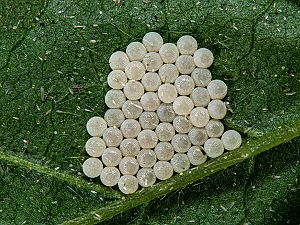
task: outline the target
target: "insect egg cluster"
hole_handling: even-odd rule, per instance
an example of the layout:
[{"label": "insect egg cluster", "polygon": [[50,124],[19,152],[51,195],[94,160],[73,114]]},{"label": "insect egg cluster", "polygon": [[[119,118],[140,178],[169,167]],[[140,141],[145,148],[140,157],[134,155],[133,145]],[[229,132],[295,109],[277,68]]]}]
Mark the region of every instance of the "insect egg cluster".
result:
[{"label": "insect egg cluster", "polygon": [[179,38],[177,45],[170,43],[164,43],[162,38],[157,32],[151,32],[146,34],[141,42],[133,42],[128,45],[125,52],[117,51],[110,56],[109,63],[112,70],[107,77],[108,84],[111,88],[105,96],[105,102],[108,108],[103,118],[96,116],[91,118],[87,123],[87,131],[92,136],[86,143],[85,148],[90,157],[82,165],[84,174],[90,178],[99,178],[105,186],[116,186],[125,194],[135,193],[139,187],[149,187],[159,180],[166,180],[176,173],[181,173],[192,167],[204,163],[207,159],[219,157],[226,150],[230,151],[238,148],[242,144],[241,135],[236,131],[232,130],[224,131],[224,127],[221,121],[225,116],[227,111],[226,104],[221,100],[227,95],[227,86],[222,80],[212,80],[212,76],[208,68],[212,65],[214,58],[212,52],[205,48],[198,48],[198,43],[192,36],[186,35]]}]

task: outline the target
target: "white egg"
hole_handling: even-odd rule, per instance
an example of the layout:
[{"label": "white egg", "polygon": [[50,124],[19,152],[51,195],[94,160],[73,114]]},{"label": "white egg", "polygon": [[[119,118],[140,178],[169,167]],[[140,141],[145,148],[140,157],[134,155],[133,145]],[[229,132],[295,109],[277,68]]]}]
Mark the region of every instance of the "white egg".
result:
[{"label": "white egg", "polygon": [[[105,101],[106,105],[110,108],[121,108],[123,104],[126,100],[125,96],[123,92],[124,91],[112,89],[108,91],[105,96]],[[126,87],[126,86],[128,83],[124,86]]]},{"label": "white egg", "polygon": [[[132,100],[137,100],[141,98],[144,93],[144,88],[142,84],[139,81],[131,80],[124,86],[124,93],[127,99]],[[124,100],[123,104],[125,102]]]},{"label": "white egg", "polygon": [[112,70],[120,70],[124,71],[126,66],[129,62],[129,58],[128,58],[127,54],[121,51],[116,51],[118,52],[115,52],[110,56],[109,63]]},{"label": "white egg", "polygon": [[114,186],[118,184],[120,178],[120,174],[119,170],[115,167],[105,167],[102,171],[100,175],[100,179],[103,185],[104,184],[106,186],[110,186],[108,187]]},{"label": "white egg", "polygon": [[187,155],[191,164],[196,166],[201,164],[205,162],[207,160],[207,156],[208,155],[204,154],[204,150],[202,146],[193,146],[188,150]]},{"label": "white egg", "polygon": [[107,166],[111,167],[118,166],[122,158],[122,156],[121,152],[118,148],[114,147],[110,147],[106,149],[105,149],[101,157],[101,159],[104,165]]},{"label": "white egg", "polygon": [[127,156],[122,158],[119,164],[119,168],[120,172],[124,175],[134,175],[138,172],[139,168],[139,164],[137,160],[133,157],[131,157]]},{"label": "white egg", "polygon": [[140,101],[142,106],[145,111],[156,111],[158,108],[161,102],[159,98],[158,97],[157,93],[153,92],[147,92],[141,97]]},{"label": "white egg", "polygon": [[142,128],[142,129],[147,130],[154,130],[159,123],[159,119],[157,113],[155,112],[144,112],[140,115],[139,120],[139,122]]},{"label": "white egg", "polygon": [[123,175],[125,176],[121,176],[118,183],[118,187],[121,192],[125,194],[131,194],[137,191],[138,187],[138,181],[136,177],[131,175]]},{"label": "white egg", "polygon": [[220,156],[224,153],[224,148],[223,144],[221,140],[217,138],[211,138],[207,140],[204,145],[204,150],[208,157],[212,158],[216,158]]},{"label": "white egg", "polygon": [[135,119],[139,118],[139,117],[143,111],[143,108],[141,103],[139,102],[141,101],[133,100],[126,100],[122,107],[122,111],[124,115],[127,119]]},{"label": "white egg", "polygon": [[[108,126],[111,127],[115,126],[116,127],[120,127],[123,122],[125,119],[125,117],[121,109],[108,109],[105,113],[104,118],[107,123]],[[124,105],[126,103],[125,101]]]},{"label": "white egg", "polygon": [[156,146],[154,150],[154,151],[156,155],[158,160],[164,161],[168,161],[173,157],[174,153],[174,149],[171,143],[169,142],[159,142]]},{"label": "white egg", "polygon": [[188,55],[182,55],[178,57],[175,63],[176,66],[178,70],[181,74],[191,74],[195,68],[195,64],[192,56]]},{"label": "white egg", "polygon": [[159,124],[158,125],[155,130],[155,132],[157,136],[160,141],[171,141],[173,137],[175,134],[175,130],[172,124],[164,122]]},{"label": "white egg", "polygon": [[126,75],[123,71],[119,70],[115,70],[110,72],[107,78],[108,85],[113,89],[122,89],[125,85],[127,83],[127,79]]},{"label": "white egg", "polygon": [[122,124],[120,128],[121,131],[124,137],[129,138],[133,138],[137,137],[141,130],[141,127],[138,121],[133,119],[126,119]]},{"label": "white egg", "polygon": [[89,139],[88,140],[85,145],[86,152],[91,156],[93,157],[97,157],[101,156],[104,151],[106,147],[106,145],[102,138],[97,137],[93,137]]},{"label": "white egg", "polygon": [[189,169],[190,165],[190,162],[187,155],[185,154],[180,153],[176,153],[172,158],[170,162],[175,172],[180,173],[181,173]]},{"label": "white egg", "polygon": [[196,50],[194,54],[194,61],[197,67],[203,68],[207,68],[211,66],[214,60],[214,58],[213,54],[209,49],[205,48],[201,48],[197,50]]},{"label": "white egg", "polygon": [[146,71],[145,67],[142,62],[136,61],[132,61],[134,62],[130,62],[125,68],[125,73],[128,79],[133,80],[141,80],[144,75],[145,75],[145,71]]},{"label": "white egg", "polygon": [[155,165],[156,161],[157,160],[156,155],[154,151],[150,149],[142,149],[137,156],[137,160],[141,168],[142,167],[153,167]]},{"label": "white egg", "polygon": [[142,43],[138,42],[132,42],[127,46],[126,51],[126,53],[130,61],[142,61],[144,57],[147,53],[147,51],[145,47]]},{"label": "white egg", "polygon": [[93,116],[95,117],[90,118],[87,123],[86,126],[87,132],[92,136],[100,137],[104,134],[103,133],[107,127],[107,123],[106,122],[103,118],[97,116]]},{"label": "white egg", "polygon": [[191,123],[196,127],[202,127],[206,126],[210,118],[210,116],[208,110],[202,107],[197,107],[192,110],[190,116]]},{"label": "white egg", "polygon": [[179,52],[177,46],[175,44],[171,43],[167,43],[163,45],[162,45],[160,49],[159,48],[159,53],[164,63],[174,63],[179,56]]},{"label": "white egg", "polygon": [[198,43],[197,43],[196,39],[189,35],[185,35],[181,37],[180,37],[178,41],[177,42],[177,46],[179,50],[180,53],[184,55],[193,55],[195,51],[196,51],[198,47]]},{"label": "white egg", "polygon": [[154,165],[153,169],[156,177],[160,180],[166,180],[172,177],[174,171],[172,166],[169,162],[165,161],[159,161]]},{"label": "white egg", "polygon": [[177,91],[175,86],[171,84],[167,83],[168,84],[163,84],[159,87],[158,92],[158,96],[161,101],[165,103],[172,103],[177,97]]},{"label": "white egg", "polygon": [[162,47],[163,43],[163,39],[160,34],[159,34],[155,32],[150,32],[146,34],[145,34],[142,41],[148,52],[158,52],[161,47]]},{"label": "white egg", "polygon": [[227,110],[226,106],[224,102],[220,100],[213,100],[208,104],[207,108],[209,115],[214,119],[222,119],[226,116]]},{"label": "white egg", "polygon": [[179,153],[184,153],[188,151],[191,146],[191,142],[188,135],[186,134],[176,134],[172,139],[171,143],[175,151]]},{"label": "white egg", "polygon": [[91,178],[95,178],[99,176],[100,176],[101,172],[103,168],[103,165],[101,161],[97,158],[89,158],[85,160],[82,166],[83,173],[88,177]]},{"label": "white egg", "polygon": [[157,145],[158,141],[158,140],[157,136],[155,132],[151,130],[142,130],[138,135],[137,139],[139,143],[141,148],[143,148],[148,149],[153,148]]},{"label": "white egg", "polygon": [[106,129],[103,134],[103,139],[108,147],[115,147],[119,146],[123,139],[123,137],[122,133],[118,128],[114,127],[110,127]]},{"label": "white egg", "polygon": [[137,175],[137,179],[139,184],[143,187],[149,187],[156,183],[156,177],[153,169],[151,168],[142,168],[138,171]]},{"label": "white egg", "polygon": [[194,103],[193,102],[189,97],[185,96],[180,96],[176,98],[173,103],[173,108],[176,114],[181,115],[186,115],[190,114],[194,107]]},{"label": "white egg", "polygon": [[221,140],[223,144],[225,149],[228,150],[233,150],[239,148],[242,142],[242,140],[241,136],[237,131],[233,130],[228,130],[222,135]]}]

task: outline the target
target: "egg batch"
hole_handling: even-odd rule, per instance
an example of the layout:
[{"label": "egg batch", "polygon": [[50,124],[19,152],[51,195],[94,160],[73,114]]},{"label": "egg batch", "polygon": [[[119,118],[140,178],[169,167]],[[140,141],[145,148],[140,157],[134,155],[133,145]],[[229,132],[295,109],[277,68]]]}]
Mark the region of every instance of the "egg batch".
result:
[{"label": "egg batch", "polygon": [[85,148],[90,158],[86,159],[82,166],[84,174],[90,178],[99,178],[105,186],[113,186],[117,185],[121,192],[128,194],[136,192],[139,186],[144,187],[149,187],[159,180],[166,180],[176,173],[182,173],[191,167],[202,164],[209,158],[215,158],[223,154],[225,150],[234,150],[242,144],[241,135],[236,131],[232,130],[224,131],[224,127],[221,121],[225,116],[227,111],[226,104],[221,100],[227,95],[227,86],[222,80],[212,80],[211,72],[207,69],[212,65],[214,57],[211,51],[205,48],[198,48],[197,42],[192,36],[186,35],[179,38],[176,45],[172,43],[163,43],[162,37],[157,32],[149,32],[143,38],[142,42],[133,42],[128,45],[125,52],[117,51],[110,56],[109,63],[112,70],[107,77],[108,84],[111,88],[105,96],[105,102],[108,108],[103,118],[94,116],[87,123],[87,131],[92,136],[86,143]]}]

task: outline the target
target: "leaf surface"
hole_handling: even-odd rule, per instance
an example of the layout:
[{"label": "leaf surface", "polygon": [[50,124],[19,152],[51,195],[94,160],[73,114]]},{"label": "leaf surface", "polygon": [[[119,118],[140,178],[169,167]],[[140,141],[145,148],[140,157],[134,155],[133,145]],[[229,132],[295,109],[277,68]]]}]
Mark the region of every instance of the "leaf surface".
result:
[{"label": "leaf surface", "polygon": [[[278,191],[278,205],[275,201],[271,208],[277,213],[287,193],[299,199],[298,192],[287,192],[287,184],[299,175],[299,170],[292,176],[296,162],[280,155],[274,162],[287,164],[279,173],[292,175],[276,189],[267,189],[275,179],[268,179],[268,169],[263,162],[273,156],[285,146],[299,156],[299,148],[296,141],[281,146],[261,155],[259,164],[252,158],[243,163],[237,163],[290,140],[300,135],[300,49],[300,7],[297,1],[189,1],[185,0],[153,1],[126,1],[124,5],[119,6],[112,1],[37,1],[4,1],[0,7],[0,103],[1,107],[0,146],[0,223],[42,223],[46,224],[69,223],[85,219],[92,223],[107,219],[112,216],[171,192],[210,174],[236,164],[230,169],[212,176],[207,187],[216,186],[220,183],[220,177],[235,170],[249,171],[261,164],[263,172],[257,176],[257,183],[262,182],[262,191],[267,195],[252,195],[250,184],[241,183],[239,190],[227,187],[220,195],[221,200],[213,203],[214,207],[230,195],[230,201],[238,202],[236,218],[222,217],[219,223],[234,223],[246,218],[256,222],[253,215],[260,210],[257,199],[262,198],[266,203],[272,191]],[[226,127],[236,129],[244,134],[243,148],[211,161],[189,173],[175,177],[154,187],[124,198],[117,190],[103,187],[98,179],[92,183],[80,174],[81,164],[86,156],[84,146],[88,136],[85,130],[86,120],[95,115],[103,116],[105,111],[104,96],[109,87],[105,81],[109,71],[108,60],[113,51],[124,50],[131,41],[139,41],[148,30],[160,32],[166,42],[176,42],[181,35],[190,34],[196,38],[200,46],[210,48],[215,56],[215,62],[211,69],[214,78],[225,80],[229,88],[227,100],[233,111],[225,119]],[[170,213],[161,218],[155,211],[163,210],[164,204],[159,208],[148,206],[126,214],[127,218],[134,218],[144,212],[153,211],[154,215],[150,219],[154,223],[162,219],[166,223],[177,222],[183,224],[192,215],[196,205],[219,196],[208,188],[202,198],[194,199],[191,203],[182,205],[180,215],[184,220],[172,221],[177,205],[172,203]],[[219,212],[219,208],[212,212],[202,210],[201,215],[211,221]],[[243,189],[251,197],[241,205],[241,195]],[[187,188],[197,193],[201,184]],[[178,197],[178,193],[189,193],[184,189],[166,198]],[[154,195],[162,187],[168,187],[159,195]],[[190,201],[189,194],[183,194],[185,202]],[[258,225],[270,220],[257,219]],[[115,212],[108,211],[115,206],[120,210]],[[231,196],[236,190],[238,195]],[[226,209],[231,205],[223,204]],[[242,212],[246,210],[246,217]],[[247,176],[252,176],[250,171]]]}]

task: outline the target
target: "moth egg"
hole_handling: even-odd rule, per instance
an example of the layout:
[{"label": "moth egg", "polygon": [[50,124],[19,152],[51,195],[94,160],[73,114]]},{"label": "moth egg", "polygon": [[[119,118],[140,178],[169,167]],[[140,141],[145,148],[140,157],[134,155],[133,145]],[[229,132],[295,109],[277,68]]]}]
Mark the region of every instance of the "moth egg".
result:
[{"label": "moth egg", "polygon": [[156,177],[160,180],[166,180],[172,177],[174,171],[172,166],[169,162],[165,161],[159,161],[154,165],[153,169]]},{"label": "moth egg", "polygon": [[198,47],[198,43],[197,43],[196,39],[189,35],[185,35],[181,37],[180,37],[177,42],[177,46],[180,53],[184,55],[193,55],[195,51],[196,51]]},{"label": "moth egg", "polygon": [[102,171],[100,175],[100,179],[103,185],[111,187],[117,185],[120,178],[120,174],[119,170],[115,167],[105,167]]},{"label": "moth egg", "polygon": [[191,96],[190,96],[196,107],[205,107],[209,104],[210,100],[210,96],[206,88],[201,87],[197,87],[192,91]]},{"label": "moth egg", "polygon": [[125,176],[121,176],[118,182],[118,187],[121,192],[125,194],[131,194],[137,191],[138,187],[138,181],[136,177],[131,175],[123,175]]},{"label": "moth egg", "polygon": [[199,48],[201,49],[196,50],[194,54],[194,61],[197,67],[203,68],[207,68],[211,66],[213,62],[214,58],[213,54],[209,49],[203,48]]},{"label": "moth egg", "polygon": [[151,168],[142,168],[138,171],[137,175],[137,179],[139,184],[143,187],[149,187],[156,183],[156,177],[153,169]]},{"label": "moth egg", "polygon": [[207,159],[207,155],[203,153],[204,151],[203,147],[201,146],[192,146],[188,151],[187,155],[191,164],[196,166],[204,163]]},{"label": "moth egg", "polygon": [[175,151],[179,153],[184,153],[188,151],[191,146],[191,142],[188,135],[186,134],[176,134],[172,139],[171,143]]},{"label": "moth egg", "polygon": [[122,107],[122,111],[127,119],[136,119],[140,116],[143,111],[143,109],[142,105],[139,101],[135,100],[126,100]]},{"label": "moth egg", "polygon": [[173,108],[176,114],[181,115],[186,115],[190,114],[193,108],[194,108],[194,104],[192,100],[189,97],[185,96],[180,96],[176,98],[173,103]]},{"label": "moth egg", "polygon": [[155,72],[155,71],[159,70],[159,69],[163,64],[163,62],[159,54],[155,52],[148,52],[143,59],[143,63],[147,71],[151,72]]},{"label": "moth egg", "polygon": [[227,86],[223,81],[219,80],[213,80],[208,84],[207,89],[209,93],[211,98],[214,99],[223,99],[227,94]]},{"label": "moth egg", "polygon": [[202,127],[206,126],[209,121],[210,117],[208,110],[202,107],[197,107],[192,110],[190,116],[191,123],[196,127]]},{"label": "moth egg", "polygon": [[156,73],[153,72],[149,72],[145,74],[142,79],[141,82],[143,85],[146,91],[153,92],[157,91],[161,84],[161,80],[159,75]]},{"label": "moth egg", "polygon": [[141,62],[137,61],[133,61],[128,64],[127,65],[125,68],[125,73],[128,79],[133,80],[141,80],[145,73],[145,68],[143,64]]},{"label": "moth egg", "polygon": [[[105,113],[104,118],[107,123],[108,126],[111,127],[115,126],[116,127],[120,127],[123,122],[125,119],[125,117],[122,111],[123,110],[117,109],[108,109]],[[126,103],[125,101],[124,105]]]},{"label": "moth egg", "polygon": [[114,127],[110,127],[106,129],[103,134],[103,139],[108,147],[115,147],[119,146],[123,139],[123,137],[122,133],[118,128]]},{"label": "moth egg", "polygon": [[177,91],[175,86],[167,83],[168,84],[163,84],[159,87],[158,92],[158,96],[161,101],[165,103],[172,103],[177,97]]},{"label": "moth egg", "polygon": [[139,122],[142,128],[143,129],[147,130],[152,130],[156,128],[156,127],[159,123],[159,119],[157,115],[157,113],[153,112],[143,112],[139,118]]},{"label": "moth egg", "polygon": [[125,85],[127,83],[127,79],[126,75],[123,71],[119,70],[115,70],[110,72],[107,78],[108,85],[113,89],[122,89]]},{"label": "moth egg", "polygon": [[167,43],[163,45],[162,45],[159,51],[159,53],[164,63],[169,63],[167,64],[174,63],[179,56],[179,52],[177,46],[175,44],[171,43]]},{"label": "moth egg", "polygon": [[156,155],[154,151],[150,149],[142,149],[137,156],[137,160],[141,168],[142,167],[153,167],[155,165],[156,161],[157,160]]},{"label": "moth egg", "polygon": [[85,145],[86,152],[91,156],[93,157],[97,157],[101,156],[106,147],[105,143],[102,138],[97,137],[93,137],[89,139],[88,140]]},{"label": "moth egg", "polygon": [[129,156],[133,157],[137,156],[140,151],[140,147],[138,141],[136,139],[128,138],[123,140],[120,145],[120,150],[123,156]]},{"label": "moth egg", "polygon": [[150,32],[144,35],[146,36],[143,37],[143,41],[142,41],[148,52],[158,52],[161,47],[163,44],[163,39],[160,34],[159,34],[155,32]]},{"label": "moth egg", "polygon": [[159,142],[156,146],[154,150],[154,151],[156,155],[158,160],[167,161],[168,161],[173,157],[174,153],[174,149],[171,143],[169,142]]},{"label": "moth egg", "polygon": [[153,148],[157,145],[158,141],[158,140],[157,136],[155,132],[151,130],[142,130],[138,135],[137,139],[139,143],[141,148],[143,148],[148,149]]},{"label": "moth egg", "polygon": [[212,119],[211,119],[205,127],[207,133],[209,137],[219,137],[223,134],[224,130],[224,126],[222,122],[218,120]]},{"label": "moth egg", "polygon": [[118,166],[122,158],[122,156],[121,152],[118,148],[114,147],[110,147],[106,149],[105,149],[101,157],[101,159],[104,165],[109,167],[113,167]]},{"label": "moth egg", "polygon": [[129,62],[129,59],[125,52],[119,51],[117,51],[112,54],[109,59],[109,63],[112,70],[120,70],[124,71],[126,66]]},{"label": "moth egg", "polygon": [[163,103],[158,107],[157,112],[158,117],[161,122],[171,122],[173,121],[175,117],[175,113],[173,109],[173,105],[170,103]]},{"label": "moth egg", "polygon": [[159,106],[161,102],[158,96],[155,92],[147,92],[141,97],[140,101],[144,110],[149,111],[156,111]]},{"label": "moth egg", "polygon": [[172,158],[170,162],[175,172],[180,173],[181,173],[189,169],[190,167],[190,162],[187,155],[186,154],[176,153]]},{"label": "moth egg", "polygon": [[139,165],[137,160],[133,157],[126,157],[122,158],[119,164],[119,168],[120,172],[124,175],[134,175],[138,172],[139,168]]},{"label": "moth egg", "polygon": [[178,57],[175,63],[176,66],[178,70],[181,74],[191,74],[192,72],[195,68],[195,64],[192,56],[188,55],[182,55]]},{"label": "moth egg", "polygon": [[207,109],[209,114],[212,118],[217,119],[222,119],[226,116],[227,110],[226,106],[224,102],[220,100],[213,100],[208,104]]},{"label": "moth egg", "polygon": [[179,72],[177,68],[174,64],[165,64],[161,66],[158,72],[158,73],[160,77],[162,82],[165,83],[174,83],[176,79],[179,75]]},{"label": "moth egg", "polygon": [[182,116],[178,115],[174,118],[173,123],[174,129],[179,133],[187,133],[191,130],[193,126],[191,122],[189,117],[185,116]]},{"label": "moth egg", "polygon": [[87,132],[92,136],[100,137],[104,134],[103,133],[107,127],[107,123],[106,122],[103,118],[96,116],[89,119],[86,125]]},{"label": "moth egg", "polygon": [[130,61],[142,61],[144,57],[147,53],[147,51],[145,47],[142,43],[138,42],[132,42],[127,46],[126,51],[126,53]]},{"label": "moth egg", "polygon": [[121,131],[124,137],[129,138],[133,138],[137,137],[141,130],[141,127],[138,121],[133,119],[126,119],[122,124],[120,128]]},{"label": "moth egg", "polygon": [[217,138],[211,138],[207,140],[204,145],[204,150],[208,157],[213,158],[219,157],[219,156],[223,154],[224,150],[224,148],[223,144],[221,140]]},{"label": "moth egg", "polygon": [[208,138],[208,136],[206,132],[205,128],[193,127],[188,134],[190,140],[193,145],[203,145],[206,141]]},{"label": "moth egg", "polygon": [[175,130],[172,124],[170,123],[164,123],[166,122],[158,124],[158,125],[155,130],[155,132],[157,136],[160,141],[171,141],[173,137],[175,134]]},{"label": "moth egg", "polygon": [[237,131],[233,130],[228,130],[222,135],[221,140],[223,144],[225,149],[228,150],[233,150],[239,148],[242,142],[242,140],[241,136]]},{"label": "moth egg", "polygon": [[139,81],[131,80],[124,86],[124,93],[127,98],[127,99],[132,100],[137,100],[141,98],[141,97],[144,93],[144,88],[142,84]]},{"label": "moth egg", "polygon": [[85,160],[82,166],[83,173],[88,177],[91,178],[95,178],[99,176],[100,176],[101,172],[103,168],[103,165],[101,161],[97,158],[89,158]]},{"label": "moth egg", "polygon": [[212,77],[211,72],[207,69],[199,68],[195,68],[192,73],[191,76],[192,77],[194,81],[196,86],[201,87],[206,87],[211,81]]},{"label": "moth egg", "polygon": [[186,75],[180,75],[175,81],[175,86],[179,95],[190,95],[194,89],[195,87],[194,81],[193,80],[190,76]]},{"label": "moth egg", "polygon": [[[126,100],[125,96],[123,92],[124,91],[112,89],[108,91],[105,96],[105,102],[109,109],[110,108],[121,108],[123,104]],[[126,85],[125,86],[126,88]]]}]

